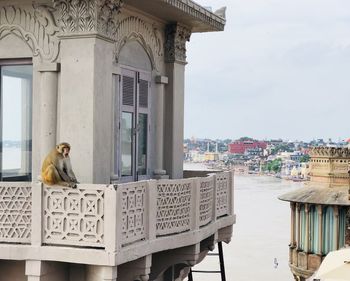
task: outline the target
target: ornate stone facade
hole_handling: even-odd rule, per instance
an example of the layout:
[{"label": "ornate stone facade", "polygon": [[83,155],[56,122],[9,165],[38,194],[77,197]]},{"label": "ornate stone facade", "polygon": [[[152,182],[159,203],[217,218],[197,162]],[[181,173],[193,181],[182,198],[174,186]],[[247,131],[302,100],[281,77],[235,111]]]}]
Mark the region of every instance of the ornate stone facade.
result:
[{"label": "ornate stone facade", "polygon": [[311,158],[310,163],[310,171],[309,173],[313,181],[326,182],[332,185],[337,185],[348,184],[350,165],[350,150],[347,148],[321,147],[316,147],[311,149],[310,154]]},{"label": "ornate stone facade", "polygon": [[182,63],[186,63],[186,42],[190,40],[191,30],[185,27],[178,24],[171,24],[166,27],[165,34],[165,62],[170,63],[178,62]]},{"label": "ornate stone facade", "polygon": [[113,38],[117,24],[117,17],[123,4],[122,0],[53,0],[53,4],[57,11],[57,20],[64,35],[80,33],[97,33]]},{"label": "ornate stone facade", "polygon": [[154,25],[150,24],[139,18],[134,16],[130,16],[125,18],[119,22],[116,30],[115,35],[116,46],[115,57],[117,62],[119,54],[125,43],[131,40],[135,40],[143,46],[149,57],[154,68],[159,69],[159,58],[163,57],[163,41],[159,31]]},{"label": "ornate stone facade", "polygon": [[10,5],[12,6],[5,6],[0,8],[0,40],[10,34],[12,34],[22,39],[29,47],[32,51],[34,57],[39,56],[42,61],[52,62],[56,60],[59,52],[59,42],[56,36],[59,30],[53,17],[52,11],[49,7],[42,5],[19,7]]}]

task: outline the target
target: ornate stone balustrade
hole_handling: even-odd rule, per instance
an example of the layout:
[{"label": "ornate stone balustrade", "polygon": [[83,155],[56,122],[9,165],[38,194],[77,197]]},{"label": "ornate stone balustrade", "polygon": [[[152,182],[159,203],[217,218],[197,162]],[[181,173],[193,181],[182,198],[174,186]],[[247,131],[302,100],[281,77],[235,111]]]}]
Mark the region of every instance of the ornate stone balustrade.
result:
[{"label": "ornate stone balustrade", "polygon": [[31,190],[32,188],[30,183],[9,183],[1,182],[0,185],[0,242],[31,243],[31,232],[32,210],[32,194]]},{"label": "ornate stone balustrade", "polygon": [[[220,230],[232,226],[235,220],[233,212],[233,189],[232,172],[225,172],[202,178],[194,178],[174,180],[152,180],[110,185],[95,185],[79,184],[76,189],[46,187],[39,183],[0,183],[0,259],[7,259],[7,253],[11,253],[11,258],[17,259],[52,260],[65,262],[98,263],[102,265],[121,264],[152,253],[197,243]],[[222,234],[228,239],[230,235]]]}]

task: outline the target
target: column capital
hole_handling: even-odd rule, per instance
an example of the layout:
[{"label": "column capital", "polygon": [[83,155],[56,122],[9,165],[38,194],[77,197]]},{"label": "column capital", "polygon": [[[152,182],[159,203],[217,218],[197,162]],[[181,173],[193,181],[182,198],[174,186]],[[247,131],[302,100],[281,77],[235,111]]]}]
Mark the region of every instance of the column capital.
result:
[{"label": "column capital", "polygon": [[54,8],[56,8],[56,18],[61,31],[61,35],[66,36],[71,36],[85,34],[83,35],[92,34],[98,34],[108,38],[114,38],[115,32],[118,22],[118,15],[123,5],[123,0],[81,0],[77,1],[73,0],[52,0]]},{"label": "column capital", "polygon": [[36,65],[35,68],[38,72],[60,72],[60,63],[43,63]]},{"label": "column capital", "polygon": [[308,213],[310,209],[310,205],[307,203],[303,206],[305,206],[305,212]]},{"label": "column capital", "polygon": [[296,207],[296,203],[294,202],[290,202],[290,207],[292,211],[295,211]]},{"label": "column capital", "polygon": [[186,42],[190,40],[191,33],[190,29],[177,23],[175,24],[170,24],[166,26],[165,33],[165,62],[170,63],[174,63],[174,62],[186,64]]},{"label": "column capital", "polygon": [[337,217],[339,216],[339,210],[338,206],[333,206],[334,216]]}]

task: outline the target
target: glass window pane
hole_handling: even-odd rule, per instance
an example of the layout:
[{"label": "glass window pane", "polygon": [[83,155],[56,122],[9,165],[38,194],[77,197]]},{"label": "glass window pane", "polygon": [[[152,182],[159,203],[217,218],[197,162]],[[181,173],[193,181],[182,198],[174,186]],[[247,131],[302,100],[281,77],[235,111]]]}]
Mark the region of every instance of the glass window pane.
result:
[{"label": "glass window pane", "polygon": [[148,119],[148,115],[146,114],[139,114],[139,120],[138,141],[138,174],[141,175],[146,175],[147,173],[147,135]]},{"label": "glass window pane", "polygon": [[3,180],[18,178],[15,180],[31,180],[31,145],[32,137],[31,133],[32,129],[31,125],[32,107],[31,109],[32,97],[32,65],[17,65],[15,66],[2,66],[1,72],[2,126],[2,174]]},{"label": "glass window pane", "polygon": [[121,125],[121,175],[124,176],[132,176],[132,135],[132,128],[133,114],[129,112],[122,112]]}]

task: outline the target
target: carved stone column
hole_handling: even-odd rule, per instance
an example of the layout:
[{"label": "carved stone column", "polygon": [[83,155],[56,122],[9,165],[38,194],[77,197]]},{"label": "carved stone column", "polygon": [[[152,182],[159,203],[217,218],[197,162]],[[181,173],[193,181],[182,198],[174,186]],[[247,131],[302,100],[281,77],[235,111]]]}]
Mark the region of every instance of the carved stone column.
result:
[{"label": "carved stone column", "polygon": [[186,42],[190,40],[191,30],[178,24],[171,24],[166,27],[165,36],[165,58],[167,75],[169,79],[169,82],[165,88],[166,92],[165,103],[165,161],[165,168],[171,178],[183,178],[183,146],[184,124],[183,113],[184,115],[184,76],[186,61]]},{"label": "carved stone column", "polygon": [[155,154],[156,156],[155,170],[154,171],[155,178],[161,178],[166,175],[166,171],[163,164],[164,152],[164,88],[167,83],[168,85],[168,77],[162,76],[157,76],[155,82],[157,83],[156,96],[157,107],[156,114],[156,124],[155,128],[156,134],[155,144],[156,150]]},{"label": "carved stone column", "polygon": [[296,203],[296,210],[297,224],[296,222],[297,226],[297,238],[296,245],[299,250],[300,247],[300,236],[301,232],[300,225],[301,227],[300,220],[300,203]]},{"label": "carved stone column", "polygon": [[57,139],[56,140],[57,128],[57,102],[58,80],[58,74],[57,74],[60,69],[60,65],[57,63],[46,63],[48,64],[43,64],[38,67],[38,71],[41,72],[40,91],[40,125],[41,159],[43,159],[47,155],[49,151],[55,147]]},{"label": "carved stone column", "polygon": [[309,253],[310,243],[310,230],[309,223],[310,225],[309,208],[309,204],[305,204],[305,217],[306,221],[305,234],[305,252]]},{"label": "carved stone column", "polygon": [[111,161],[105,161],[111,157],[113,133],[111,129],[113,117],[113,100],[111,92],[112,84],[112,75],[105,74],[112,73],[115,33],[119,17],[118,15],[122,6],[122,1],[118,0],[53,0],[55,10],[56,20],[60,28],[61,58],[60,94],[59,113],[59,140],[68,141],[72,145],[71,161],[77,176],[80,182],[99,183],[109,183],[112,168]]},{"label": "carved stone column", "polygon": [[319,236],[318,245],[318,254],[321,255],[322,255],[323,234],[322,230],[323,224],[322,226],[323,222],[322,223],[323,210],[322,205],[318,205],[317,207],[318,215],[318,238]]},{"label": "carved stone column", "polygon": [[291,237],[290,246],[293,247],[294,247],[296,243],[295,238],[295,230],[296,232],[295,226],[296,228],[295,219],[295,212],[296,206],[294,202],[290,202],[291,214]]},{"label": "carved stone column", "polygon": [[338,206],[334,206],[333,208],[334,212],[334,242],[334,250],[338,250],[339,246],[339,210]]}]

